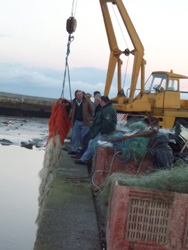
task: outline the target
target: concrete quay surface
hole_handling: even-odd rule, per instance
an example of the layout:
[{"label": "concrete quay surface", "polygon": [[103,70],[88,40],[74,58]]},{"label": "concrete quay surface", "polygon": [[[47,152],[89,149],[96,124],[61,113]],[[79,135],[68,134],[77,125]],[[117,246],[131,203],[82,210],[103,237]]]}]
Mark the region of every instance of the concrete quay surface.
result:
[{"label": "concrete quay surface", "polygon": [[67,153],[67,151],[62,150],[61,156],[56,168],[56,176],[53,181],[51,187],[38,229],[34,250],[102,250],[100,239],[95,208],[88,170],[86,165],[81,165],[75,164],[73,159]]}]

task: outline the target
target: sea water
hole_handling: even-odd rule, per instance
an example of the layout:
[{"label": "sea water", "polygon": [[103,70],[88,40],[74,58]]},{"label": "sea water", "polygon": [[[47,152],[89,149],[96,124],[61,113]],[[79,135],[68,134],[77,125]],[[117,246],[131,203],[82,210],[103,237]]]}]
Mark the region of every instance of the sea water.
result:
[{"label": "sea water", "polygon": [[0,145],[0,250],[32,250],[33,248],[36,236],[37,226],[35,222],[38,212],[38,200],[40,180],[38,173],[42,168],[44,156],[44,150],[34,148],[31,150],[21,147],[13,145],[9,146],[4,146]]}]

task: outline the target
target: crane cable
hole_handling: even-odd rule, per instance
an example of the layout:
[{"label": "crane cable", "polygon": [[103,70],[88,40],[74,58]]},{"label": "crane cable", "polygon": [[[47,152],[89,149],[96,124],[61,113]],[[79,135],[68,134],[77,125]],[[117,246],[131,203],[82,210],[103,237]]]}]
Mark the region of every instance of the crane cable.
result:
[{"label": "crane cable", "polygon": [[61,98],[64,98],[64,91],[65,87],[66,73],[68,74],[69,89],[70,93],[70,99],[72,100],[71,88],[70,77],[70,72],[69,68],[68,59],[70,52],[70,47],[71,43],[74,39],[74,36],[71,34],[74,33],[76,29],[77,23],[76,19],[74,18],[76,11],[77,1],[73,0],[72,4],[72,8],[71,15],[67,20],[66,25],[66,29],[69,34],[68,38],[67,49],[65,63],[64,76],[62,90],[61,94]]},{"label": "crane cable", "polygon": [[[62,91],[61,96],[52,107],[52,113],[50,117],[48,125],[49,125],[49,136],[48,136],[46,145],[48,148],[48,150],[45,155],[49,155],[46,158],[45,163],[46,161],[50,162],[46,165],[46,168],[50,168],[50,166],[55,166],[53,165],[56,160],[56,156],[58,157],[59,148],[61,148],[62,144],[63,144],[65,139],[71,128],[71,122],[69,118],[70,111],[71,109],[71,105],[70,101],[64,98],[64,90],[65,86],[66,72],[68,72],[68,76],[71,102],[72,100],[71,92],[70,79],[70,75],[68,61],[68,57],[70,53],[70,45],[74,38],[72,34],[76,29],[76,20],[73,15],[73,7],[72,8],[72,14],[70,18],[68,18],[66,25],[67,32],[69,33],[68,40],[66,57],[65,64],[64,77]],[[73,5],[74,6],[74,0],[73,1]],[[54,149],[51,148],[55,148],[55,152]]]},{"label": "crane cable", "polygon": [[[112,7],[114,14],[116,18],[117,23],[119,27],[123,37],[123,39],[128,49],[129,45],[128,47],[128,42],[127,42],[125,37],[121,26],[118,18],[113,5],[112,6]],[[122,86],[124,90],[126,79],[127,73],[129,61],[129,56],[126,62],[126,65],[124,75],[123,86]]]},{"label": "crane cable", "polygon": [[[75,16],[76,12],[77,2],[77,0],[76,1],[74,0],[73,0],[72,5],[71,17],[72,16],[76,17]],[[75,2],[76,2],[76,3],[75,4]]]}]

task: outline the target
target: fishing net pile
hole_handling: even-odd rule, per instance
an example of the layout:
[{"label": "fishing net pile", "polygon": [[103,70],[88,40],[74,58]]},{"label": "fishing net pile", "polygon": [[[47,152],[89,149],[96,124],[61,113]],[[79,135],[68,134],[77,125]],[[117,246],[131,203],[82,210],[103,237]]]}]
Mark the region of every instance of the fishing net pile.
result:
[{"label": "fishing net pile", "polygon": [[147,138],[139,137],[135,139],[128,139],[124,141],[121,143],[114,143],[115,155],[116,159],[119,161],[125,162],[129,160],[130,158],[136,163],[138,162],[144,157],[148,150],[148,146],[150,141],[150,138]]},{"label": "fishing net pile", "polygon": [[[121,121],[117,124],[115,133],[108,138],[107,139],[98,141],[95,146],[95,152],[94,156],[96,157],[97,149],[100,145],[101,146],[114,149],[114,158],[118,161],[123,163],[130,162],[137,164],[144,160],[148,155],[152,156],[154,168],[159,169],[164,169],[169,167],[174,161],[174,156],[181,151],[188,137],[188,130],[181,125],[174,129],[170,130],[159,128],[158,125],[147,124],[146,122],[141,120],[136,122],[127,123],[127,121]],[[178,157],[181,157],[180,153]],[[187,137],[186,139],[182,136]]]},{"label": "fishing net pile", "polygon": [[117,180],[120,185],[137,187],[153,189],[157,190],[175,192],[184,193],[188,193],[188,165],[183,159],[178,159],[172,164],[170,169],[160,170],[148,175],[137,176],[135,175],[129,175],[121,173],[114,173],[106,178],[102,188],[98,195],[98,204],[103,215],[105,219],[109,202],[111,198],[114,184]]},{"label": "fishing net pile", "polygon": [[[136,122],[129,124],[128,125],[126,121],[119,121],[116,127],[116,129],[115,133],[108,138],[107,141],[99,141],[96,145],[96,147],[100,146],[107,147],[112,147],[114,148],[115,156],[116,160],[123,162],[127,162],[130,158],[136,162],[140,161],[144,156],[148,150],[148,146],[150,141],[153,136],[149,136],[143,137],[144,136],[136,137],[137,138],[131,137],[135,134],[143,133],[148,134],[146,133],[150,132],[150,128],[146,126],[146,123],[142,121]],[[121,138],[125,136],[128,138],[124,139],[121,139]],[[122,140],[117,139],[119,138]]]},{"label": "fishing net pile", "polygon": [[69,132],[71,125],[68,115],[70,110],[70,103],[68,100],[60,98],[54,105],[52,109],[52,113],[51,116],[49,120],[49,134],[46,145],[46,149],[43,163],[43,167],[39,174],[39,175],[41,179],[41,183],[39,189],[39,211],[37,219],[37,223],[39,223],[44,206],[47,199],[51,184],[55,176],[55,168],[61,155],[62,145],[64,142],[64,140]]},{"label": "fishing net pile", "polygon": [[[113,137],[109,140],[111,144],[108,143],[108,147],[117,147],[121,152],[119,156],[116,160],[124,161],[126,166],[128,158],[134,164],[143,160],[148,153],[153,159],[152,173],[143,173],[131,174],[131,172],[119,172],[109,173],[106,177],[104,183],[99,188],[97,195],[97,204],[103,215],[106,219],[107,208],[112,194],[114,184],[117,180],[120,185],[144,188],[173,192],[188,193],[188,165],[187,152],[179,153],[184,143],[181,139],[181,143],[179,135],[175,134],[174,130],[170,131],[165,129],[158,129],[154,128],[156,132],[152,134],[148,134],[149,129],[144,122],[137,122],[128,126],[124,124],[123,128],[120,126]],[[139,136],[139,134],[147,134],[148,136]],[[111,140],[119,137],[122,140]],[[101,146],[105,146],[104,142]]]},{"label": "fishing net pile", "polygon": [[171,148],[169,144],[171,140],[167,131],[165,130],[160,130],[156,127],[152,128],[142,121],[134,122],[130,124],[126,124],[126,121],[121,121],[121,124],[118,125],[114,134],[109,138],[105,141],[98,141],[95,148],[95,152],[94,156],[96,161],[97,151],[98,147],[101,146],[111,148],[113,148],[114,152],[114,161],[121,162],[124,166],[128,162],[137,165],[141,164],[144,159],[148,157],[148,154],[152,156],[156,169],[160,168],[162,169],[170,166],[174,159],[173,153]]},{"label": "fishing net pile", "polygon": [[54,105],[52,109],[52,113],[50,118],[49,121],[49,135],[47,141],[47,146],[51,138],[53,140],[53,144],[55,147],[55,139],[57,135],[60,137],[61,144],[63,144],[66,137],[71,127],[70,121],[68,115],[70,111],[70,102],[66,99],[60,98]]}]

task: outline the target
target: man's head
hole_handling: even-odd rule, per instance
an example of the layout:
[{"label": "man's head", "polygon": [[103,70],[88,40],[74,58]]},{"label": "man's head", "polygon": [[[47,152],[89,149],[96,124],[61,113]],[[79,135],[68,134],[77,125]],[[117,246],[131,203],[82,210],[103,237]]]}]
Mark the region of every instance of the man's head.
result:
[{"label": "man's head", "polygon": [[83,92],[80,90],[76,90],[75,92],[75,96],[78,101],[81,101],[83,98]]},{"label": "man's head", "polygon": [[61,107],[65,107],[67,114],[69,115],[71,108],[71,102],[66,99],[62,99],[61,97],[59,104]]},{"label": "man's head", "polygon": [[102,96],[101,99],[101,106],[103,107],[106,106],[109,102],[110,104],[110,100],[108,96]]},{"label": "man's head", "polygon": [[93,96],[94,94],[94,98],[97,94],[101,94],[100,93],[99,91],[94,91]]},{"label": "man's head", "polygon": [[98,94],[96,94],[94,98],[94,102],[96,105],[97,106],[101,101],[101,96],[98,92]]},{"label": "man's head", "polygon": [[91,98],[91,94],[90,93],[86,93],[85,96],[88,100],[89,99]]}]

